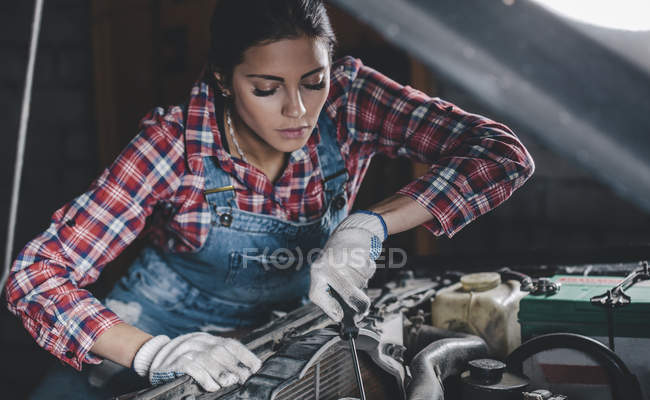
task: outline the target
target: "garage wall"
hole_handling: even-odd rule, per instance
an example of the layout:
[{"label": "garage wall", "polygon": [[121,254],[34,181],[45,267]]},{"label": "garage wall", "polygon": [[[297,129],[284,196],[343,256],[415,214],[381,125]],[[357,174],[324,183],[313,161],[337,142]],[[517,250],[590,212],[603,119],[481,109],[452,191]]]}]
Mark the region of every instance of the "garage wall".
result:
[{"label": "garage wall", "polygon": [[[89,19],[90,3],[84,0],[57,0],[45,2],[35,73],[31,111],[24,163],[24,168],[14,250],[14,255],[32,238],[46,228],[53,211],[84,190],[98,172],[96,137],[93,107],[92,63]],[[34,1],[2,1],[0,6],[0,115],[3,142],[0,148],[0,178],[3,183],[0,192],[0,235],[3,261],[19,118],[27,61]],[[6,398],[21,399],[37,378],[54,359],[38,347],[16,318],[7,311],[3,295],[0,306],[0,345],[4,360],[12,360],[0,366],[0,385]]]}]

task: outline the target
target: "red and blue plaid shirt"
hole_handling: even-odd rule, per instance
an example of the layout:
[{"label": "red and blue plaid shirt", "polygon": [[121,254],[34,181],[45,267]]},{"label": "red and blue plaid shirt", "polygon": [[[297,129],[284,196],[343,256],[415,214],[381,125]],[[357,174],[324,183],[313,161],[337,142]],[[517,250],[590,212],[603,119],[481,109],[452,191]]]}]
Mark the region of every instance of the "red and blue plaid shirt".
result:
[{"label": "red and blue plaid shirt", "polygon": [[[210,231],[211,214],[204,197],[203,156],[216,156],[222,168],[232,176],[238,207],[243,210],[271,215],[291,221],[308,221],[319,217],[324,210],[323,186],[316,150],[320,136],[316,130],[304,147],[292,153],[287,168],[274,185],[261,171],[237,158],[231,158],[221,144],[211,86],[199,81],[192,89],[185,123],[182,107],[156,108],[142,120],[141,130],[114,162],[93,182],[88,190],[55,212],[48,229],[26,245],[15,262],[6,288],[9,310],[19,317],[40,346],[79,370],[83,362],[98,363],[101,359],[89,351],[100,334],[122,321],[83,287],[95,281],[103,268],[137,237],[145,227],[155,243],[173,251],[186,252],[199,249]],[[351,57],[344,57],[332,65],[330,93],[324,107],[337,128],[338,142],[350,176],[347,191],[352,205],[373,155],[379,153],[394,157],[402,156],[430,165],[429,171],[397,192],[413,199],[431,212],[433,219],[424,225],[435,235],[446,234],[450,237],[471,221],[500,204],[533,173],[534,165],[530,155],[513,133],[505,126],[478,115],[467,113],[450,103],[429,96],[409,86],[402,86]],[[171,214],[168,219],[148,219],[156,207],[162,207]]]}]

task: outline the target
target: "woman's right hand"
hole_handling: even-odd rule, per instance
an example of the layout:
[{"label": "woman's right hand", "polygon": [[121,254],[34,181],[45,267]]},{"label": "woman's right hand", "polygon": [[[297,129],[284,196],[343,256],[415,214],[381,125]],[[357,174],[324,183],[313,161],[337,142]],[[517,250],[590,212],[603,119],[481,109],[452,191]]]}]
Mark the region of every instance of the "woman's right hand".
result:
[{"label": "woman's right hand", "polygon": [[211,392],[238,383],[243,383],[262,366],[261,360],[237,340],[216,336],[203,332],[196,332],[179,336],[173,339],[163,335],[154,337],[142,345],[136,354],[133,363],[133,369],[141,376],[148,376],[151,383],[155,385],[173,380],[178,377],[186,374],[195,379],[204,390]]}]

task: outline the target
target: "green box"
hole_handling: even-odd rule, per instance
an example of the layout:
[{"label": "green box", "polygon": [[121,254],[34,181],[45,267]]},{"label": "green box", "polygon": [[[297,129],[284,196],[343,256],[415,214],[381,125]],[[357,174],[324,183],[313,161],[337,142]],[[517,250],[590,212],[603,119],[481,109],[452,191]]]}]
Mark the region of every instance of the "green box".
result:
[{"label": "green box", "polygon": [[[518,316],[521,327],[522,341],[541,334],[557,332],[564,332],[575,333],[593,337],[600,336],[608,336],[607,319],[607,310],[603,307],[592,305],[590,301],[591,297],[601,295],[622,281],[623,277],[605,276],[588,276],[556,275],[550,279],[561,284],[561,288],[559,292],[549,297],[528,295],[521,300]],[[650,338],[650,281],[644,281],[636,284],[624,292],[631,297],[631,304],[614,309],[614,337]]]}]

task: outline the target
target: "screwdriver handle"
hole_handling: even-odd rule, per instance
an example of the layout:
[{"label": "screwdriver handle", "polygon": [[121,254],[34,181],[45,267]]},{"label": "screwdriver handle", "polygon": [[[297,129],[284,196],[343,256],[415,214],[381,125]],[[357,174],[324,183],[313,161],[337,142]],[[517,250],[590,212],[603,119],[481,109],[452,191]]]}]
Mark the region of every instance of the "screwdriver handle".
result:
[{"label": "screwdriver handle", "polygon": [[330,286],[329,289],[330,293],[337,301],[343,309],[343,316],[342,320],[340,324],[340,335],[345,341],[351,338],[355,339],[358,337],[359,329],[356,323],[354,318],[356,313],[344,300],[337,291]]}]

